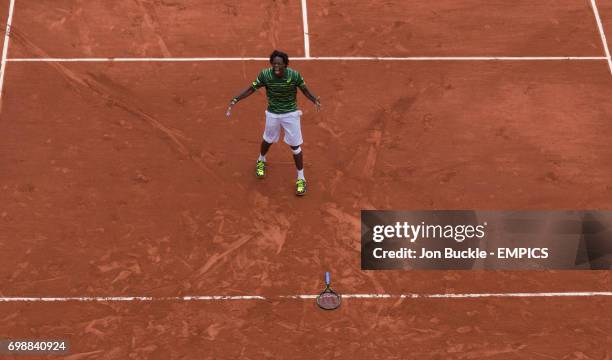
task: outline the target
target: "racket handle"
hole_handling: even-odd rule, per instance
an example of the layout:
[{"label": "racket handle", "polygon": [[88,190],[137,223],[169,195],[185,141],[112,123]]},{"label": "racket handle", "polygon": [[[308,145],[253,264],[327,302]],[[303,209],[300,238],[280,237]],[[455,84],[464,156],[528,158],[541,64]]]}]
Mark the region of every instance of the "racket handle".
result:
[{"label": "racket handle", "polygon": [[330,272],[325,272],[325,282],[326,286],[329,286],[331,282],[331,279]]}]

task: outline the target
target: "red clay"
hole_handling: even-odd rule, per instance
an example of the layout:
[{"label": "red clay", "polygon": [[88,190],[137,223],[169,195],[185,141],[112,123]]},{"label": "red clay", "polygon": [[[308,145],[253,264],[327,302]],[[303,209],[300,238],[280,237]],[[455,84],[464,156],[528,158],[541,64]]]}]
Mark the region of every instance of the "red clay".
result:
[{"label": "red clay", "polygon": [[[301,71],[312,90],[323,98],[323,112],[319,114],[301,97],[308,196],[298,199],[292,193],[294,169],[288,147],[275,144],[269,156],[269,177],[258,182],[252,174],[263,127],[264,96],[260,93],[237,105],[230,121],[223,116],[229,99],[249,84],[266,62],[152,63],[11,63],[7,73],[0,124],[0,205],[0,296],[220,295],[282,295],[317,292],[323,271],[333,271],[336,290],[346,293],[577,291],[609,291],[612,287],[611,272],[480,272],[404,271],[364,272],[359,269],[359,210],[364,209],[609,209],[612,202],[610,128],[612,85],[607,62],[294,62],[290,65]],[[265,303],[0,304],[0,338],[66,335],[76,345],[74,353],[91,353],[91,358],[291,358],[308,358],[322,354],[344,358],[469,358],[530,359],[537,357],[606,359],[605,345],[610,343],[609,299],[569,298],[542,300],[346,301],[340,312],[322,313],[309,301]],[[234,21],[231,6],[156,3],[116,2],[102,9],[89,2],[65,2],[50,8],[48,2],[18,2],[10,56],[164,56],[159,33],[173,56],[265,56],[277,44],[295,56],[301,56],[301,18],[297,2],[275,1],[285,23],[273,24],[262,40],[252,37],[249,25]],[[596,25],[586,3],[559,6],[553,19],[522,3],[499,14],[520,10],[530,16],[506,24],[507,32],[484,43],[467,39],[454,55],[599,55]],[[346,37],[364,36],[369,54],[351,52],[329,38],[339,36],[313,15],[313,55],[408,55],[402,50],[385,53],[378,38],[343,25]],[[265,6],[232,3],[240,20],[265,22]],[[153,8],[159,22],[141,35],[113,33],[122,29],[143,29],[144,10]],[[544,46],[568,20],[571,12],[576,30],[554,47]],[[532,32],[515,36],[542,39],[531,43],[538,54],[516,45],[507,33]],[[370,21],[359,12],[346,13],[354,23]],[[447,21],[467,18],[448,7]],[[460,27],[442,39],[454,44]],[[209,21],[177,21],[182,14]],[[525,26],[530,19],[541,25],[557,18],[559,24]],[[222,40],[201,35],[214,30]],[[311,1],[312,15],[323,9]],[[109,16],[124,12],[130,20]]]},{"label": "red clay", "polygon": [[598,9],[604,30],[607,36],[606,37],[609,49],[612,48],[612,39],[610,35],[610,31],[612,31],[612,1],[608,0],[598,0],[597,5]]},{"label": "red clay", "polygon": [[[40,47],[51,57],[214,57],[248,56],[264,57],[279,45],[294,55],[303,55],[303,34],[300,1],[227,1],[223,2],[207,0],[150,1],[140,0],[131,1],[107,0],[100,2],[77,0],[16,1],[14,28]],[[30,49],[11,44],[11,57],[29,57],[34,56]]]},{"label": "red clay", "polygon": [[[8,75],[6,100],[0,129],[7,139],[1,146],[2,163],[9,164],[2,174],[6,242],[21,239],[2,255],[3,273],[9,274],[3,293],[13,295],[44,295],[36,279],[55,291],[54,295],[134,294],[145,293],[289,293],[314,291],[320,274],[327,268],[339,273],[338,284],[348,292],[377,291],[441,290],[436,280],[446,274],[425,273],[432,281],[414,282],[415,273],[362,273],[359,269],[359,210],[365,208],[396,209],[450,208],[517,209],[606,208],[612,194],[609,187],[611,150],[605,145],[612,134],[605,115],[611,111],[604,100],[612,95],[605,64],[552,63],[484,63],[476,73],[468,63],[385,63],[391,71],[368,75],[366,69],[371,63],[336,64],[327,84],[316,72],[330,63],[295,63],[312,86],[328,102],[324,112],[316,116],[310,107],[304,107],[305,154],[311,193],[302,200],[292,195],[293,167],[288,148],[277,144],[270,153],[270,176],[262,182],[251,177],[262,126],[264,99],[259,95],[237,106],[234,120],[224,118],[225,99],[251,79],[221,82],[211,75],[230,71],[236,65],[227,63],[171,64],[59,64],[14,64]],[[524,280],[496,282],[497,274],[464,273],[452,288],[493,290],[524,288]],[[576,273],[584,282],[564,282],[569,273],[539,274],[546,289],[607,288],[597,273]],[[246,63],[245,73],[254,73],[264,63]],[[474,286],[474,276],[489,276],[492,282]],[[400,78],[404,90],[383,86]],[[376,102],[357,102],[357,98],[373,98]],[[542,289],[538,284],[525,290]]]},{"label": "red clay", "polygon": [[605,315],[612,304],[610,299],[559,299],[385,300],[370,301],[346,299],[339,310],[327,312],[315,308],[314,302],[292,301],[270,302],[178,303],[87,304],[77,303],[62,304],[0,305],[2,328],[10,327],[12,336],[29,338],[48,336],[72,341],[72,356],[88,359],[304,359],[320,358],[389,359],[531,359],[544,358],[567,359],[607,359],[612,355],[610,351],[612,324]]},{"label": "red clay", "polygon": [[313,56],[601,56],[603,49],[590,2],[570,0],[556,1],[490,1],[468,0],[462,1],[444,0],[431,3],[414,0],[404,1],[375,1],[322,0],[309,2],[309,13],[313,15],[310,22]]},{"label": "red clay", "polygon": [[4,43],[5,33],[9,7],[7,2],[7,4],[3,3],[0,7],[0,25],[0,37],[0,49],[2,49],[4,45]]}]

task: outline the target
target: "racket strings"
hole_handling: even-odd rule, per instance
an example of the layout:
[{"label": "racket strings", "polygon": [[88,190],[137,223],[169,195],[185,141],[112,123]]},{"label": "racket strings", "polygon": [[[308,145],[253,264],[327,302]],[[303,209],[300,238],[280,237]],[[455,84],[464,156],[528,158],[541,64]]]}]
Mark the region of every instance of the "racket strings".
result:
[{"label": "racket strings", "polygon": [[331,292],[326,292],[322,294],[317,298],[317,302],[320,307],[324,309],[328,309],[329,310],[337,308],[340,304],[340,299],[339,295],[336,294]]}]

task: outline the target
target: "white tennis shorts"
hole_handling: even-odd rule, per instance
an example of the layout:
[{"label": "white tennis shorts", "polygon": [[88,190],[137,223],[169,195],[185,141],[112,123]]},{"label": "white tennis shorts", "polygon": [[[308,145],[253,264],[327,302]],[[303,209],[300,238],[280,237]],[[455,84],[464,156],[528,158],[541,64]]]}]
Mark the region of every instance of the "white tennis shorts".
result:
[{"label": "white tennis shorts", "polygon": [[276,114],[266,111],[266,120],[263,138],[267,143],[277,143],[280,137],[281,127],[284,131],[284,142],[291,146],[298,146],[302,144],[303,140],[301,131],[300,118],[303,113],[299,110],[293,112],[282,114]]}]

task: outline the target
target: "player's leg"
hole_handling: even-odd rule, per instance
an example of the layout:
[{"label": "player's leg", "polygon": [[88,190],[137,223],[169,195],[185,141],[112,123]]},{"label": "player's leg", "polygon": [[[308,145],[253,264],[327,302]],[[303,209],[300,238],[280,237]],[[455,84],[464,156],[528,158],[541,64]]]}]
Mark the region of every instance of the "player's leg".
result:
[{"label": "player's leg", "polygon": [[304,175],[303,162],[303,154],[301,146],[290,146],[293,152],[293,156],[297,171],[296,190],[296,195],[300,196],[306,194],[306,180]]},{"label": "player's leg", "polygon": [[272,144],[272,143],[267,142],[266,140],[262,140],[262,142],[260,148],[260,154],[258,159],[256,163],[256,177],[261,178],[265,177],[266,160],[265,156]]},{"label": "player's leg", "polygon": [[262,142],[260,148],[260,156],[259,160],[261,160],[265,161],[265,156],[269,150],[270,146],[271,148],[272,143],[265,141],[267,140],[262,140]]},{"label": "player's leg", "polygon": [[270,148],[272,144],[278,141],[280,136],[281,126],[280,119],[272,114],[266,111],[266,120],[263,138],[260,148],[260,154],[258,159],[256,163],[256,177],[261,178],[265,177],[266,171],[266,160],[265,156]]},{"label": "player's leg", "polygon": [[284,142],[288,144],[292,150],[293,156],[297,171],[296,191],[296,195],[304,195],[306,192],[306,180],[304,175],[303,160],[303,154],[301,146],[303,142],[300,123],[301,111],[294,111],[296,112],[290,113],[283,117],[281,122],[282,126],[285,131]]},{"label": "player's leg", "polygon": [[297,178],[300,179],[304,179],[305,181],[303,166],[303,152],[301,148],[301,146],[289,146],[292,150],[294,160],[298,174],[297,173]]}]

